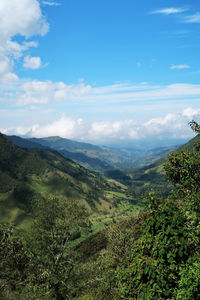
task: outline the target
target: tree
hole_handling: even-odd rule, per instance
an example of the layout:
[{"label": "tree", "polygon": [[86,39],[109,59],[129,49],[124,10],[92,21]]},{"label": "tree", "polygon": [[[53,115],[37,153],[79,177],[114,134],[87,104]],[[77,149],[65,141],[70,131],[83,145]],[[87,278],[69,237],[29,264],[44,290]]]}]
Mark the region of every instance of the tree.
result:
[{"label": "tree", "polygon": [[73,298],[79,288],[77,279],[79,274],[79,267],[76,260],[77,256],[73,244],[82,233],[90,227],[87,209],[76,203],[69,203],[61,198],[54,198],[50,197],[46,199],[39,199],[36,204],[34,209],[35,217],[31,230],[25,232],[17,230],[13,227],[4,225],[0,225],[0,298],[4,299],[15,300],[27,299],[34,300],[38,299],[43,300],[55,300],[69,299]]},{"label": "tree", "polygon": [[[165,168],[166,174],[168,178],[172,183],[176,185],[177,191],[180,195],[185,195],[189,193],[196,193],[200,188],[200,152],[199,154],[200,147],[200,143],[198,140],[194,142],[194,150],[193,152],[181,150],[180,152],[169,154],[168,159],[168,163],[165,164]],[[200,133],[200,125],[193,120],[189,124],[194,132],[198,134]]]},{"label": "tree", "polygon": [[48,287],[53,293],[56,299],[65,299],[71,295],[72,295],[75,289],[74,279],[75,275],[75,256],[72,245],[73,241],[78,237],[80,237],[83,231],[89,229],[90,225],[86,208],[82,207],[77,203],[69,203],[61,198],[50,197],[46,199],[38,201],[35,212],[36,216],[32,230],[31,241],[31,250],[33,254],[32,274],[34,274],[33,283]]}]

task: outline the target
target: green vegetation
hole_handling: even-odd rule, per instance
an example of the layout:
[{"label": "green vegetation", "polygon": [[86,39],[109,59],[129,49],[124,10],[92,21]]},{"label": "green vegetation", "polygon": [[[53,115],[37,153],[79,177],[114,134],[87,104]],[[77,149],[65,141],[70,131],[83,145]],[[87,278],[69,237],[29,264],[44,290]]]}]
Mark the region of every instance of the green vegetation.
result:
[{"label": "green vegetation", "polygon": [[36,200],[41,200],[47,197],[62,197],[68,203],[76,202],[88,208],[90,212],[98,214],[101,212],[103,219],[105,213],[110,213],[109,207],[113,205],[110,201],[109,197],[107,197],[106,190],[121,191],[122,185],[114,181],[110,181],[98,173],[90,171],[84,168],[54,151],[46,149],[23,149],[16,146],[3,135],[0,135],[0,212],[1,220],[11,222],[24,228],[25,224],[29,227],[32,217],[32,208]]},{"label": "green vegetation", "polygon": [[[113,179],[108,180],[97,174],[89,171],[64,158],[55,152],[43,149],[27,151],[16,147],[1,135],[1,145],[5,147],[1,154],[0,164],[2,174],[8,177],[12,183],[2,184],[1,207],[6,211],[6,201],[10,206],[13,216],[21,211],[32,220],[25,229],[4,223],[0,225],[0,299],[29,299],[62,300],[66,299],[89,300],[131,299],[156,300],[164,299],[179,300],[195,300],[200,298],[200,157],[198,137],[192,142],[195,151],[191,152],[183,148],[169,155],[164,165],[159,162],[129,174],[128,182],[133,181],[133,186],[120,183]],[[141,198],[148,192],[143,202],[148,204],[142,211],[136,196],[142,190]],[[196,133],[200,135],[200,126],[193,121],[189,124]],[[158,194],[150,190],[159,186]],[[165,185],[172,193],[161,190]],[[138,188],[134,195],[130,190],[134,188]],[[139,189],[135,183],[139,182]]]},{"label": "green vegetation", "polygon": [[[170,148],[163,147],[155,149],[149,150],[145,150],[129,148],[114,148],[102,146],[98,146],[86,143],[79,142],[54,136],[55,137],[25,139],[14,136],[8,136],[8,138],[14,142],[18,146],[28,149],[52,149],[57,151],[65,157],[73,160],[85,167],[91,170],[101,172],[106,172],[106,176],[114,178],[117,180],[122,179],[121,176],[126,176],[125,174],[123,175],[119,169],[134,167],[139,167],[151,164],[157,160],[167,155],[172,149],[172,147]],[[116,174],[112,173],[115,172]]]},{"label": "green vegetation", "polygon": [[[96,262],[96,281],[93,281],[93,288],[94,294],[90,298],[99,299],[182,299],[187,300],[200,298],[200,195],[199,191],[200,185],[199,179],[200,153],[193,153],[181,151],[170,155],[168,161],[165,165],[165,169],[168,177],[175,185],[175,189],[171,195],[165,199],[161,199],[150,193],[148,201],[148,208],[136,218],[126,223],[114,225],[107,232],[108,239],[107,246],[103,254],[103,259],[100,255]],[[200,133],[199,127],[196,131]]]}]

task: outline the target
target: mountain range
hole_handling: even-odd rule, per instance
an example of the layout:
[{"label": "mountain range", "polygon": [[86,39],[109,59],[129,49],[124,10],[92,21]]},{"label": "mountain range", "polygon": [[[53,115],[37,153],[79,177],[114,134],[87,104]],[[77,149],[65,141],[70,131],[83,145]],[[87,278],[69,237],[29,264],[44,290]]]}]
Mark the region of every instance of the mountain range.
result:
[{"label": "mountain range", "polygon": [[[124,210],[131,210],[130,206],[122,208],[124,202],[136,206],[141,204],[141,200],[149,191],[154,190],[161,196],[167,195],[171,187],[166,181],[163,166],[170,148],[155,149],[149,152],[149,157],[143,158],[143,165],[146,161],[146,166],[139,168],[131,168],[131,163],[127,169],[116,169],[116,165],[119,166],[120,157],[130,159],[131,150],[123,149],[119,150],[82,143],[56,137],[52,137],[41,139],[25,139],[15,136],[6,136],[0,133],[0,215],[1,221],[11,221],[18,225],[28,226],[33,215],[32,208],[35,199],[38,199],[51,196],[56,197],[62,197],[68,201],[77,201],[81,203],[86,207],[94,214],[98,215],[102,213],[110,216],[119,212],[123,215]],[[181,147],[172,149],[175,151],[182,149],[193,149],[193,145],[199,139],[199,135]],[[106,176],[90,169],[97,169],[97,165],[102,170]],[[70,154],[76,156],[76,162],[70,158]],[[83,164],[83,156],[87,162]],[[89,169],[84,167],[83,165],[89,165]],[[127,157],[123,154],[127,151]],[[148,165],[150,161],[154,162]],[[82,161],[77,158],[81,157]]]},{"label": "mountain range", "polygon": [[36,138],[26,139],[15,136],[8,136],[15,144],[21,147],[29,149],[32,148],[47,149],[51,149],[55,150],[61,154],[65,157],[73,160],[85,167],[91,170],[95,171],[104,172],[111,169],[122,169],[140,167],[153,163],[156,160],[165,156],[176,147],[162,147],[153,149],[131,148],[118,148],[103,146],[99,146],[91,144],[79,142],[55,136],[54,137],[40,138]]}]

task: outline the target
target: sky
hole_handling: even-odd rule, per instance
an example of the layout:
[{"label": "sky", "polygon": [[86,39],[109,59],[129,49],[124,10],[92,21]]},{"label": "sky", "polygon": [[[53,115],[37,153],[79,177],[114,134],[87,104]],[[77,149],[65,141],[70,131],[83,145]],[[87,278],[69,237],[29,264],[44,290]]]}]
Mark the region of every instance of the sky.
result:
[{"label": "sky", "polygon": [[57,136],[96,143],[110,143],[128,141],[135,142],[153,138],[159,144],[162,139],[174,140],[174,144],[183,139],[190,139],[193,134],[187,123],[193,119],[200,122],[200,2],[195,0],[140,0],[39,0],[0,0],[0,129],[1,133],[33,137]]}]

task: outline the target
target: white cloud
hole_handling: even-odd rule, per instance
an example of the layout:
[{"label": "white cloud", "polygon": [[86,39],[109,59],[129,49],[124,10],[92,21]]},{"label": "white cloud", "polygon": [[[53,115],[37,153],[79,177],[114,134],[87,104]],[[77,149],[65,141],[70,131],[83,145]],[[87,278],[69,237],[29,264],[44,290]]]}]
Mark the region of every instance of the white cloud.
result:
[{"label": "white cloud", "polygon": [[79,98],[91,92],[91,87],[88,85],[84,85],[83,83],[67,85],[62,82],[53,83],[52,81],[39,81],[33,80],[35,81],[28,81],[24,83],[19,86],[17,92],[18,97],[17,104],[20,105],[43,104],[55,101],[64,100],[74,99]]},{"label": "white cloud", "polygon": [[167,135],[173,138],[179,139],[182,138],[189,138],[193,135],[188,125],[188,122],[192,120],[194,118],[199,120],[200,116],[200,109],[194,109],[190,107],[188,107],[178,114],[168,114],[162,118],[154,118],[148,121],[144,124],[144,130],[146,134],[146,135],[157,136],[163,136]]},{"label": "white cloud", "polygon": [[[188,11],[188,9],[186,8],[181,8],[169,7],[171,8],[167,8],[156,10],[151,12],[151,14],[161,14],[166,15],[179,14]],[[200,12],[196,12],[195,14],[189,15],[182,15],[181,17],[181,21],[184,23],[200,23]]]},{"label": "white cloud", "polygon": [[167,15],[181,13],[186,11],[188,9],[183,8],[179,8],[171,7],[170,8],[166,8],[158,10],[153,11],[152,14],[162,14]]},{"label": "white cloud", "polygon": [[0,131],[5,134],[28,135],[26,136],[35,137],[60,136],[66,138],[80,138],[81,133],[82,121],[79,117],[79,119],[74,119],[63,115],[61,118],[50,123],[45,124],[47,125],[34,124],[30,127],[26,126],[22,127],[20,126],[16,126],[13,128],[1,128]]},{"label": "white cloud", "polygon": [[47,33],[48,29],[48,25],[43,16],[41,11],[39,2],[36,0],[12,0],[8,1],[0,1],[0,20],[1,18],[0,27],[0,32],[1,38],[7,39],[15,36],[19,33],[21,36],[30,37],[36,34],[43,35]]},{"label": "white cloud", "polygon": [[18,80],[18,76],[12,72],[12,68],[13,66],[12,62],[8,59],[9,58],[0,54],[0,82],[6,82],[4,83],[14,82]]},{"label": "white cloud", "polygon": [[32,70],[39,69],[41,67],[42,63],[40,57],[31,57],[28,55],[24,57],[24,62],[23,67],[29,69],[34,69]]},{"label": "white cloud", "polygon": [[191,120],[196,116],[200,115],[200,109],[194,109],[190,107],[189,107],[185,109],[184,109],[182,113],[182,116]]},{"label": "white cloud", "polygon": [[89,122],[81,118],[74,118],[64,115],[52,122],[48,122],[44,124],[37,123],[30,126],[18,126],[7,128],[1,128],[0,131],[6,134],[12,134],[25,135],[33,137],[59,136],[77,140],[94,141],[113,141],[122,140],[137,141],[141,139],[147,139],[151,138],[158,139],[167,137],[173,139],[190,138],[193,134],[188,125],[188,122],[194,118],[198,121],[200,118],[200,109],[195,109],[191,107],[187,107],[180,113],[167,114],[162,117],[154,118],[150,119],[142,124],[138,123],[134,119],[113,121],[101,121]]},{"label": "white cloud", "polygon": [[25,56],[24,58],[24,62],[23,66],[26,68],[31,69],[37,69],[41,68],[42,64],[41,59],[40,57],[35,57]]},{"label": "white cloud", "polygon": [[196,84],[175,83],[170,85],[162,86],[151,86],[147,84],[142,85],[142,84],[136,86],[132,85],[112,86],[106,87],[92,88],[91,93],[87,94],[87,97],[82,97],[82,101],[90,102],[99,102],[108,104],[109,103],[117,103],[119,102],[124,103],[131,102],[129,103],[144,101],[151,101],[149,100],[158,101],[165,101],[179,99],[183,100],[192,98],[196,97],[198,102],[200,98],[200,85]]},{"label": "white cloud", "polygon": [[38,81],[29,81],[31,82],[26,82],[22,84],[19,88],[18,95],[18,100],[17,104],[20,105],[24,105],[31,104],[29,105],[36,104],[46,104],[52,100],[54,99],[54,84],[50,81],[44,81],[46,82]]},{"label": "white cloud", "polygon": [[59,6],[60,4],[60,3],[53,1],[42,1],[43,6],[44,5],[51,6]]},{"label": "white cloud", "polygon": [[27,132],[28,135],[33,136],[41,137],[48,136],[56,136],[58,135],[67,138],[71,138],[75,137],[80,125],[78,120],[74,120],[74,119],[63,116],[62,118],[53,122],[53,123],[42,126],[37,125],[33,126],[29,132]]},{"label": "white cloud", "polygon": [[89,139],[92,140],[136,140],[142,137],[140,134],[141,134],[140,129],[136,124],[134,120],[124,120],[122,121],[117,121],[109,122],[105,121],[95,122],[91,123],[89,128],[88,135]]},{"label": "white cloud", "polygon": [[[19,43],[14,41],[8,40],[6,45],[4,45],[4,49],[5,53],[7,56],[11,56],[15,59],[16,59],[22,56],[24,51],[25,51],[31,47],[37,47],[38,45],[38,43],[34,41],[28,41],[30,42],[25,41],[20,44]],[[3,51],[3,48],[2,49]]]},{"label": "white cloud", "polygon": [[[159,134],[167,131],[171,131],[172,128],[172,126],[174,131],[177,127],[179,116],[175,114],[167,114],[165,117],[161,118],[154,118],[144,123],[144,127],[149,134]],[[178,126],[179,128],[179,125]]]},{"label": "white cloud", "polygon": [[[200,101],[200,84],[195,84],[177,83],[164,86],[152,86],[147,83],[135,85],[127,84],[118,84],[107,86],[93,87],[84,83],[71,84],[67,84],[63,82],[43,81],[34,80],[25,82],[21,80],[16,84],[5,85],[4,88],[1,83],[1,89],[11,89],[13,93],[13,101],[19,105],[26,105],[43,104],[63,102],[74,104],[89,105],[95,105],[93,104],[102,105],[115,104],[115,107],[118,103],[131,104],[136,103],[140,104],[141,100],[148,102],[152,101],[158,105],[158,103],[169,103],[169,100],[174,101]],[[9,77],[16,81],[17,79],[16,75],[12,74],[12,68],[9,64],[9,59],[6,64],[2,62],[2,70],[3,74],[0,73],[0,79],[4,74],[5,69]],[[0,64],[1,66],[1,59]]]},{"label": "white cloud", "polygon": [[112,138],[117,135],[117,137],[120,131],[121,131],[122,127],[123,124],[120,122],[114,122],[114,123],[102,121],[103,122],[95,122],[91,124],[91,127],[89,131],[89,136],[93,138],[94,139],[100,139],[105,138],[107,137]]},{"label": "white cloud", "polygon": [[200,14],[198,11],[197,13],[192,15],[187,16],[182,20],[186,23],[200,23]]},{"label": "white cloud", "polygon": [[191,67],[189,65],[185,64],[181,64],[179,65],[171,65],[170,69],[174,70],[175,69],[188,69]]},{"label": "white cloud", "polygon": [[[34,41],[27,41],[27,39],[35,35],[44,35],[49,31],[49,26],[41,12],[40,5],[38,0],[11,0],[7,1],[0,1],[0,46],[0,64],[6,63],[8,67],[4,68],[4,72],[1,72],[0,81],[16,80],[17,76],[13,72],[13,67],[15,59],[16,59],[23,55],[24,51],[25,51],[31,47],[37,47],[37,43]],[[17,35],[25,38],[20,42],[14,40]]]}]

